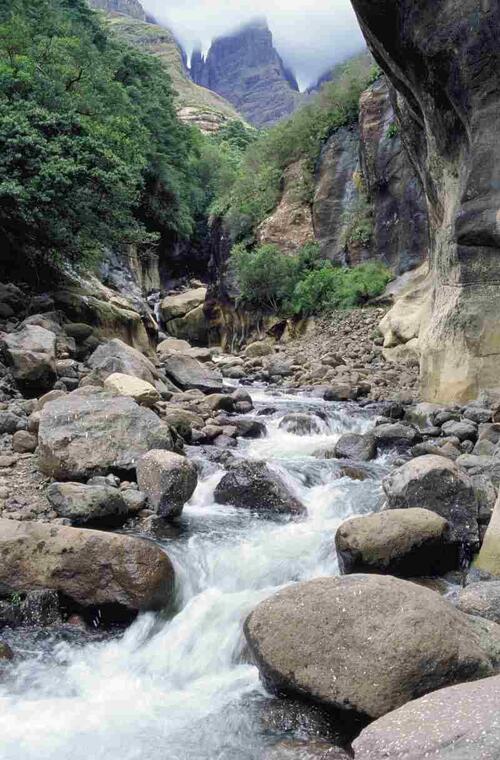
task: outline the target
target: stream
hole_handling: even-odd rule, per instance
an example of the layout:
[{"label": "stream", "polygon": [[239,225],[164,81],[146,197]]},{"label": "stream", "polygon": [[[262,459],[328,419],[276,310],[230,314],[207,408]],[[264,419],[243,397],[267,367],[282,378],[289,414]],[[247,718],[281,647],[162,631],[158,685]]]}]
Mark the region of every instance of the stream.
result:
[{"label": "stream", "polygon": [[[306,519],[267,518],[214,503],[213,492],[224,471],[205,458],[198,487],[176,528],[159,539],[175,565],[177,576],[177,601],[175,615],[141,615],[125,633],[88,638],[43,631],[10,642],[23,653],[0,687],[0,760],[261,760],[266,749],[284,738],[302,736],[295,720],[273,722],[272,715],[277,707],[286,714],[286,704],[269,696],[260,683],[257,669],[248,662],[242,630],[244,619],[259,602],[287,584],[339,573],[334,544],[335,530],[346,517],[376,510],[381,496],[381,479],[388,467],[384,458],[363,467],[370,477],[362,482],[341,476],[339,461],[312,456],[323,447],[332,447],[342,432],[366,432],[375,422],[369,412],[348,404],[331,404],[306,396],[273,395],[264,389],[250,389],[255,407],[250,417],[270,406],[275,411],[257,418],[266,424],[267,437],[248,441],[240,439],[233,455],[264,461],[278,470],[309,510]],[[320,413],[321,433],[299,437],[279,429],[279,421],[289,412]],[[188,455],[200,459],[204,454],[192,447]]]}]

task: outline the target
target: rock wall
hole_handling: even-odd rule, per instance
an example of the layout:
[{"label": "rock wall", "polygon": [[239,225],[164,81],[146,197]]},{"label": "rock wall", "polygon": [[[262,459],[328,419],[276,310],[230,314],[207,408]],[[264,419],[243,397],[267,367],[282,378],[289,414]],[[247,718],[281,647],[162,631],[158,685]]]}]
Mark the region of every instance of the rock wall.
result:
[{"label": "rock wall", "polygon": [[477,396],[482,389],[498,388],[500,369],[500,214],[500,144],[497,134],[500,88],[500,50],[498,46],[500,15],[498,0],[423,0],[352,0],[371,51],[392,82],[405,145],[424,185],[429,211],[431,246],[430,260],[432,289],[430,304],[420,335],[422,392],[427,400],[463,402]]},{"label": "rock wall", "polygon": [[233,104],[240,113],[254,126],[268,126],[291,114],[302,100],[296,80],[283,63],[273,44],[273,37],[264,20],[257,20],[243,27],[234,33],[215,38],[205,60],[199,51],[194,52],[191,65],[191,76],[196,83],[217,93]]}]

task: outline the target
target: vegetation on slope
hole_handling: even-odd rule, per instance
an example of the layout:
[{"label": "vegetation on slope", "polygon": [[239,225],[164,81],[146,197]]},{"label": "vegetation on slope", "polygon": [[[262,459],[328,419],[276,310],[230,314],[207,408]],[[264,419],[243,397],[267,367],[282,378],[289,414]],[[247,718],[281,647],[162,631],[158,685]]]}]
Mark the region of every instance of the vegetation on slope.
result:
[{"label": "vegetation on slope", "polygon": [[159,61],[112,39],[97,14],[89,10],[84,0],[17,0],[0,8],[0,246],[8,255],[53,263],[69,260],[85,264],[107,245],[128,242],[147,242],[165,233],[189,236],[193,231],[197,206],[201,204],[197,172],[192,169],[199,157],[195,132],[178,122],[170,81]]}]

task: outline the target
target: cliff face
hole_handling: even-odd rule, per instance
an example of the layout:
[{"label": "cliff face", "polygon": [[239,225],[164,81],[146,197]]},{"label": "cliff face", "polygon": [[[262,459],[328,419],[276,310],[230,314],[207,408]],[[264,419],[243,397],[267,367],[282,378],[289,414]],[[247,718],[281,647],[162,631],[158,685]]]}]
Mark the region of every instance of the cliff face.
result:
[{"label": "cliff face", "polygon": [[497,134],[500,92],[500,50],[498,43],[500,16],[498,0],[426,0],[352,0],[373,55],[386,72],[396,91],[394,96],[402,126],[402,137],[422,180],[429,210],[431,243],[429,305],[423,318],[420,336],[422,392],[426,399],[436,401],[464,401],[476,397],[482,389],[498,388],[500,372],[500,217],[500,142]]},{"label": "cliff face", "polygon": [[102,10],[108,13],[116,13],[121,14],[144,21],[146,18],[146,14],[141,4],[138,0],[88,0],[90,7],[97,9]]},{"label": "cliff face", "polygon": [[240,113],[254,126],[268,126],[291,114],[302,100],[294,75],[285,66],[273,45],[272,34],[264,21],[255,21],[232,34],[214,40],[205,60],[198,51],[193,54],[191,66],[191,76],[196,83],[216,92],[233,104]]}]

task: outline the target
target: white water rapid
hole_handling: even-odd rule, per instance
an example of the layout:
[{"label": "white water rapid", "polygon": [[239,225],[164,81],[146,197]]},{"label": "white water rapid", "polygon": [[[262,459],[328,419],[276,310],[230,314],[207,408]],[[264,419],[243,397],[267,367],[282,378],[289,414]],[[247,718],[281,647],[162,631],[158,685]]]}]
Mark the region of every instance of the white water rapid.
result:
[{"label": "white water rapid", "polygon": [[[0,760],[261,760],[265,748],[282,738],[265,727],[261,717],[271,702],[259,682],[257,668],[246,662],[242,625],[247,614],[264,598],[286,584],[338,572],[334,546],[335,529],[347,516],[373,510],[380,498],[380,479],[385,467],[381,462],[370,465],[371,478],[361,482],[339,476],[339,464],[334,460],[313,458],[313,452],[336,441],[342,432],[367,430],[374,421],[349,407],[289,396],[276,397],[259,390],[253,394],[256,410],[271,405],[275,412],[258,418],[266,423],[268,434],[265,438],[240,443],[235,455],[263,460],[277,468],[308,508],[307,518],[293,521],[267,519],[213,502],[213,490],[224,472],[209,462],[191,503],[185,507],[178,536],[162,541],[176,567],[178,583],[178,612],[170,619],[152,614],[141,616],[122,636],[83,644],[56,639],[50,651],[33,641],[0,688]],[[288,411],[322,412],[322,431],[320,435],[298,436],[281,431],[277,425]]]}]

